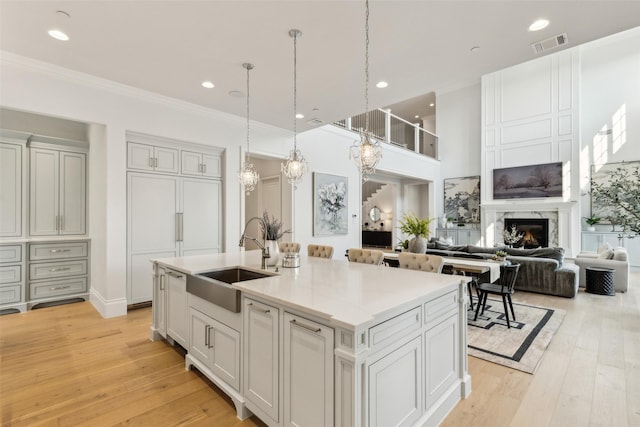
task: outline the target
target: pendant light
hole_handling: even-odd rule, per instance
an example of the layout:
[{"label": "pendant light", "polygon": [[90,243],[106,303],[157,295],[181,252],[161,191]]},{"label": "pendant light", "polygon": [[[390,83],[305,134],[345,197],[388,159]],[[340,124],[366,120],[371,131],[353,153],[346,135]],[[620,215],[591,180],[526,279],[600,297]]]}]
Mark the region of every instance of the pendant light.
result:
[{"label": "pendant light", "polygon": [[363,182],[367,181],[368,177],[375,173],[375,169],[382,156],[382,149],[379,141],[374,138],[372,132],[369,131],[369,101],[368,97],[369,77],[369,1],[366,0],[365,27],[365,128],[360,133],[360,140],[355,141],[350,148],[350,158],[355,162],[362,177]]},{"label": "pendant light", "polygon": [[281,165],[281,171],[287,178],[289,183],[293,185],[296,190],[296,185],[300,182],[307,170],[307,162],[300,151],[297,148],[297,67],[297,39],[302,36],[302,31],[295,29],[289,30],[289,36],[293,38],[294,52],[294,72],[293,76],[294,84],[293,99],[294,137],[294,148],[290,152],[289,156]]},{"label": "pendant light", "polygon": [[249,73],[254,67],[254,65],[249,63],[245,63],[242,65],[247,71],[247,89],[246,100],[247,98],[246,107],[247,129],[247,149],[246,158],[242,168],[238,175],[241,184],[243,185],[247,195],[254,190],[259,180],[259,175],[250,161],[250,98]]}]

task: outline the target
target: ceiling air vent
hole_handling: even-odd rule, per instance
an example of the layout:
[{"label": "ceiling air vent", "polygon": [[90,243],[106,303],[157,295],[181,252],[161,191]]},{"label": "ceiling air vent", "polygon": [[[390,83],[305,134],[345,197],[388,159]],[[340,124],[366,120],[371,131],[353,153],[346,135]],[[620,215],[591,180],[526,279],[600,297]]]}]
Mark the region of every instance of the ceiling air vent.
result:
[{"label": "ceiling air vent", "polygon": [[568,43],[567,33],[563,33],[553,37],[540,41],[531,44],[532,50],[533,48],[534,53],[538,54],[564,45]]},{"label": "ceiling air vent", "polygon": [[307,123],[311,125],[320,125],[324,124],[324,121],[320,119],[316,118],[314,118],[307,121]]}]

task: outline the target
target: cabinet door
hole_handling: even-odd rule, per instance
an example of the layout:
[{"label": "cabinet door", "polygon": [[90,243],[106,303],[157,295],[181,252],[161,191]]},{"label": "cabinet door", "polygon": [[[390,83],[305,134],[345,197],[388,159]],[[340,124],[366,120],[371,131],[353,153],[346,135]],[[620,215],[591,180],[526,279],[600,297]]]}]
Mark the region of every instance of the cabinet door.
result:
[{"label": "cabinet door", "polygon": [[369,426],[374,427],[401,426],[412,426],[422,413],[422,352],[421,338],[419,336],[369,365],[367,372],[368,378],[368,398]]},{"label": "cabinet door", "polygon": [[22,155],[22,146],[11,144],[0,143],[0,237],[18,237],[22,235],[22,166],[23,162]]},{"label": "cabinet door", "polygon": [[211,326],[210,324],[212,319],[204,314],[193,308],[190,308],[190,336],[189,353],[210,368],[212,366],[210,346],[209,341],[210,339],[209,330]]},{"label": "cabinet door", "polygon": [[203,174],[202,159],[202,154],[183,150],[181,153],[181,174],[185,175],[189,175],[200,176]]},{"label": "cabinet door", "polygon": [[240,336],[239,332],[221,323],[211,319],[211,327],[208,332],[209,334],[209,345],[211,349],[211,369],[213,373],[237,390],[240,390],[240,366],[241,362],[240,343]]},{"label": "cabinet door", "polygon": [[188,308],[186,286],[186,274],[175,272],[171,270],[167,270],[167,305],[167,334],[185,349],[188,349]]},{"label": "cabinet door", "polygon": [[86,155],[82,153],[63,152],[59,154],[60,164],[60,195],[59,199],[60,209],[59,213],[60,217],[59,230],[62,235],[77,235],[86,233]]},{"label": "cabinet door", "polygon": [[640,237],[635,237],[630,239],[625,237],[624,242],[624,247],[627,248],[628,254],[628,258],[630,266],[640,268]]},{"label": "cabinet door", "polygon": [[598,248],[602,243],[602,235],[589,232],[582,232],[581,250],[587,252],[597,252]]},{"label": "cabinet door", "polygon": [[479,246],[483,245],[482,244],[481,238],[481,234],[479,229],[470,229],[472,230],[468,230],[469,234],[469,240],[468,244]]},{"label": "cabinet door", "polygon": [[219,155],[203,154],[202,156],[203,172],[203,176],[212,177],[222,177],[221,162],[221,158]]},{"label": "cabinet door", "polygon": [[469,230],[458,230],[457,233],[457,244],[460,245],[466,245],[470,243],[470,234]]},{"label": "cabinet door", "polygon": [[153,276],[149,260],[153,258],[173,257],[178,256],[178,245],[176,231],[177,220],[176,215],[178,205],[177,194],[177,177],[148,174],[129,173],[128,180],[127,209],[128,225],[127,223],[128,259],[127,271],[128,275],[128,304],[151,301]]},{"label": "cabinet door", "polygon": [[334,376],[333,365],[334,333],[333,329],[289,313],[284,313],[284,426],[320,426],[329,427],[334,425],[333,412],[333,380]]},{"label": "cabinet door", "polygon": [[127,147],[128,151],[127,160],[128,158],[127,167],[130,169],[146,170],[150,171],[154,169],[154,153],[153,146],[149,145],[129,142]]},{"label": "cabinet door", "polygon": [[30,234],[35,236],[58,235],[59,196],[59,151],[37,148],[30,148]]},{"label": "cabinet door", "polygon": [[425,402],[427,411],[456,381],[459,377],[458,340],[458,316],[457,314],[450,317],[432,328],[425,333],[425,366],[426,370],[425,377]]},{"label": "cabinet door", "polygon": [[[166,286],[167,278],[165,268],[157,267],[156,273],[153,278],[154,282],[152,311],[153,323],[153,330],[166,339]],[[152,340],[156,338],[152,336]]]},{"label": "cabinet door", "polygon": [[221,245],[221,182],[212,180],[193,179],[185,178],[181,180],[182,216],[182,254],[185,256],[208,252],[213,253],[219,252]]},{"label": "cabinet door", "polygon": [[279,339],[278,328],[279,314],[278,309],[246,298],[243,305],[244,321],[244,378],[243,383],[245,396],[248,401],[277,423],[279,419]]},{"label": "cabinet door", "polygon": [[177,174],[179,171],[179,150],[161,147],[154,147],[155,167],[154,171],[161,172],[173,173]]}]

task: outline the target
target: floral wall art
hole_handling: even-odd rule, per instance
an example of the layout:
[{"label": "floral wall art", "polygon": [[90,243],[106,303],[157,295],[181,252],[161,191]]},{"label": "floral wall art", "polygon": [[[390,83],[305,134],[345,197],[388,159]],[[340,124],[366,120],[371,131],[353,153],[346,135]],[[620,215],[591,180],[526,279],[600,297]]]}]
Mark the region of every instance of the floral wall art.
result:
[{"label": "floral wall art", "polygon": [[314,205],[313,232],[313,236],[324,236],[344,234],[348,234],[348,217],[347,213],[348,203],[347,196],[348,182],[348,178],[344,177],[313,172],[313,201]]}]

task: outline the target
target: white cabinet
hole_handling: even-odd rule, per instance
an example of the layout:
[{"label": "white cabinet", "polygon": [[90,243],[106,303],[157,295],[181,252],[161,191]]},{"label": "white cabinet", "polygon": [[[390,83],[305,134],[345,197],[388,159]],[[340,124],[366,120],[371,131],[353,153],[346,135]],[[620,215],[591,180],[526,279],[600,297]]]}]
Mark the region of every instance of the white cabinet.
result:
[{"label": "white cabinet", "polygon": [[217,155],[181,150],[181,174],[188,175],[210,177],[221,177],[221,158]]},{"label": "white cabinet", "polygon": [[631,267],[640,267],[640,237],[630,238],[623,236],[623,232],[609,232],[601,231],[591,232],[583,231],[581,237],[581,250],[588,252],[597,252],[598,248],[605,243],[607,243],[615,248],[621,246],[627,248],[629,263]]},{"label": "white cabinet", "polygon": [[334,346],[334,329],[290,313],[284,313],[284,320],[283,358],[284,364],[284,426],[310,426],[329,427],[334,425],[333,385],[334,381],[333,356]]},{"label": "white cabinet", "polygon": [[440,323],[425,332],[425,376],[425,407],[428,411],[437,401],[459,378],[459,364],[458,351],[459,341],[458,332],[459,328],[458,323],[458,316],[454,313]]},{"label": "white cabinet", "polygon": [[367,366],[368,386],[368,426],[375,427],[398,426],[411,426],[419,419],[423,412],[422,385],[422,345],[421,336],[418,337],[373,361]]},{"label": "white cabinet", "polygon": [[481,234],[479,229],[461,228],[452,228],[448,229],[439,228],[437,231],[437,237],[441,237],[447,239],[451,239],[453,245],[476,245],[478,246],[482,244]]},{"label": "white cabinet", "polygon": [[247,401],[247,406],[262,419],[266,416],[275,422],[279,423],[279,326],[279,309],[250,299],[245,299],[243,305],[244,326],[243,333],[244,352],[243,357],[244,378],[243,383],[244,395]]},{"label": "white cabinet", "polygon": [[192,307],[190,311],[190,345],[188,350],[191,355],[202,363],[217,377],[238,391],[240,390],[240,366],[241,362],[240,345],[240,336],[239,332],[199,311]]},{"label": "white cabinet", "polygon": [[172,270],[166,270],[166,288],[167,292],[166,311],[166,325],[167,335],[184,348],[188,349],[189,321],[189,313],[187,300],[186,283],[186,275]]},{"label": "white cabinet", "polygon": [[24,311],[25,307],[25,281],[23,255],[23,244],[12,243],[0,245],[0,310],[11,309],[15,309],[19,311]]},{"label": "white cabinet", "polygon": [[179,167],[179,149],[129,142],[127,146],[128,154],[128,168],[140,170],[171,173],[178,173]]},{"label": "white cabinet", "polygon": [[19,237],[23,235],[22,217],[23,213],[23,157],[24,145],[0,142],[0,237]]},{"label": "white cabinet", "polygon": [[35,236],[66,235],[81,235],[86,233],[86,154],[82,153],[31,147],[30,155],[30,235]]}]

